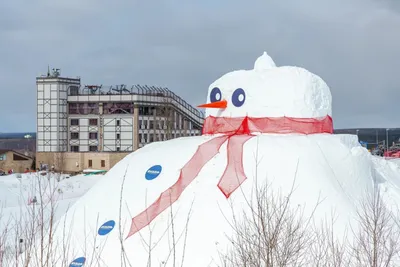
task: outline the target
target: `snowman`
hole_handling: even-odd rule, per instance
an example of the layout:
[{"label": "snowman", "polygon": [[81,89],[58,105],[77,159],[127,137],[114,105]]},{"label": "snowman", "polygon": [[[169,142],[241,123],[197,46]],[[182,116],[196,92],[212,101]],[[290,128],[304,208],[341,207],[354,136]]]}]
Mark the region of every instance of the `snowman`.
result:
[{"label": "snowman", "polygon": [[[130,154],[115,166],[61,218],[58,225],[66,225],[68,229],[58,226],[53,238],[57,244],[57,255],[73,266],[188,266],[192,267],[221,266],[221,255],[229,251],[230,245],[227,237],[233,234],[230,220],[236,211],[240,215],[253,191],[254,184],[268,181],[285,194],[295,185],[296,189],[292,197],[292,204],[303,206],[306,212],[312,212],[318,200],[322,200],[315,216],[322,219],[334,210],[339,218],[338,225],[345,225],[353,213],[356,201],[373,186],[374,174],[367,151],[360,147],[355,136],[345,135],[333,135],[332,112],[332,99],[329,87],[320,77],[303,68],[288,66],[277,67],[272,58],[265,53],[255,61],[252,70],[240,70],[227,73],[210,85],[206,103],[199,107],[207,109],[202,136],[180,138],[151,144]],[[68,250],[62,250],[64,242],[68,242]]]}]

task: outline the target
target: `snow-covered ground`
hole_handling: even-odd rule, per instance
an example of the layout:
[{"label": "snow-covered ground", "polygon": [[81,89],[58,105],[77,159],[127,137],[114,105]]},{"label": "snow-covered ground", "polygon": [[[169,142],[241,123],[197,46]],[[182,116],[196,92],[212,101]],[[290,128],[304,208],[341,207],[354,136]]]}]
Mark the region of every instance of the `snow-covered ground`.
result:
[{"label": "snow-covered ground", "polygon": [[[22,227],[28,221],[32,220],[32,210],[40,205],[42,200],[44,206],[44,210],[49,211],[53,204],[54,210],[54,214],[53,218],[57,220],[82,196],[98,181],[104,176],[102,175],[92,175],[88,176],[80,175],[72,176],[65,174],[49,173],[44,176],[39,173],[35,173],[19,174],[17,173],[12,175],[0,176],[0,237],[4,234],[7,229],[7,234],[8,243],[16,237],[15,227]],[[38,201],[33,206],[31,202],[35,196]],[[0,240],[0,247],[5,240]]]}]

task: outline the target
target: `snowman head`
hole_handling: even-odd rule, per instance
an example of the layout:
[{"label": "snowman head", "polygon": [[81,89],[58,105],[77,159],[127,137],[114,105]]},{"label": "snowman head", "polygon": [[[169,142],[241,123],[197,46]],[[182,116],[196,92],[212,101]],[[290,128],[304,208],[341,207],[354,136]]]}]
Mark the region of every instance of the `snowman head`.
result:
[{"label": "snowman head", "polygon": [[227,73],[210,85],[207,98],[207,104],[200,105],[201,108],[206,108],[206,116],[223,117],[245,117],[245,116],[258,118],[269,117],[317,118],[333,115],[332,114],[332,98],[330,90],[326,83],[318,76],[303,68],[290,66],[277,67],[271,57],[266,52],[256,60],[253,70],[240,70]]}]

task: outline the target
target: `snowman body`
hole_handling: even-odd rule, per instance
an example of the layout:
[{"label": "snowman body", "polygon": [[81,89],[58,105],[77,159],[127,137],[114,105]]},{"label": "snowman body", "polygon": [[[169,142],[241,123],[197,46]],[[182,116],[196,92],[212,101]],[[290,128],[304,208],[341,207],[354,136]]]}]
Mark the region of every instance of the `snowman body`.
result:
[{"label": "snowman body", "polygon": [[[347,135],[332,135],[331,114],[331,96],[329,88],[321,78],[301,68],[291,67],[277,67],[270,57],[265,54],[256,61],[254,69],[249,71],[243,70],[226,74],[210,86],[206,104],[207,114],[203,136],[180,138],[164,142],[153,143],[129,155],[116,165],[86,194],[82,197],[60,221],[60,225],[67,225],[67,231],[61,227],[56,230],[54,239],[60,247],[56,254],[74,266],[183,266],[197,267],[212,266],[222,266],[222,256],[228,254],[231,248],[229,238],[235,233],[231,226],[234,215],[237,220],[241,220],[241,213],[250,211],[249,199],[254,197],[255,187],[270,183],[284,195],[289,193],[295,185],[291,204],[303,207],[306,215],[311,213],[320,201],[315,216],[316,220],[323,219],[334,212],[338,217],[338,231],[342,231],[353,215],[357,201],[372,188],[374,177],[370,155],[359,145],[356,137]],[[68,242],[70,249],[66,251],[61,249],[63,242]],[[305,125],[305,132],[299,132],[295,125]],[[272,120],[276,131],[270,132]],[[237,124],[229,124],[233,119]],[[237,177],[242,179],[238,184]]]},{"label": "snowman body", "polygon": [[[228,254],[231,248],[229,239],[234,233],[232,228],[233,214],[240,223],[243,210],[249,212],[249,200],[254,196],[255,184],[263,185],[268,182],[285,197],[295,185],[291,206],[304,208],[305,216],[309,216],[320,200],[314,217],[317,222],[334,213],[337,217],[335,232],[342,234],[354,214],[357,202],[366,190],[372,187],[373,172],[365,166],[370,166],[370,158],[366,155],[360,155],[356,137],[322,134],[298,136],[294,135],[259,135],[245,143],[243,151],[244,167],[247,179],[228,199],[223,195],[217,185],[227,163],[227,146],[222,146],[219,154],[207,163],[196,178],[182,193],[177,201],[159,215],[147,226],[128,238],[132,218],[158,199],[160,194],[175,183],[179,176],[180,169],[192,156],[199,145],[209,140],[212,137],[200,137],[182,138],[150,145],[128,156],[118,164],[97,184],[84,196],[83,196],[60,222],[68,226],[67,233],[71,233],[69,244],[71,248],[68,254],[59,251],[61,257],[66,256],[70,261],[82,257],[87,259],[89,266],[124,266],[123,262],[131,262],[133,266],[160,266],[191,266],[222,266],[221,256]],[[148,170],[157,165],[163,166],[159,176],[151,180],[145,179]],[[99,235],[103,224],[110,221],[115,221],[115,225],[111,231],[105,235]],[[55,240],[66,241],[62,229],[57,229]],[[187,148],[177,156],[171,153],[179,145]]]}]

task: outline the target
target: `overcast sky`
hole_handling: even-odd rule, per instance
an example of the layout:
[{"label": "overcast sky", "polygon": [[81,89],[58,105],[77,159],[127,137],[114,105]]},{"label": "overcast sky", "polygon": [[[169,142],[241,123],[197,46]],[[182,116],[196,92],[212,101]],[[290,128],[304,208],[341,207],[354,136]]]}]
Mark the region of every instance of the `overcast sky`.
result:
[{"label": "overcast sky", "polygon": [[333,116],[335,128],[354,127],[400,127],[399,113],[400,87],[400,5],[394,0],[287,0],[283,1],[221,0],[128,0],[111,0],[25,1],[0,1],[0,132],[13,132],[36,131],[36,97],[35,76],[47,73],[47,66],[61,69],[62,76],[81,76],[83,84],[148,84],[168,87],[194,105],[204,102],[209,84],[224,74],[236,69],[252,69],[255,60],[265,49],[279,65],[295,65],[304,67],[321,76],[330,86],[333,96]]}]

